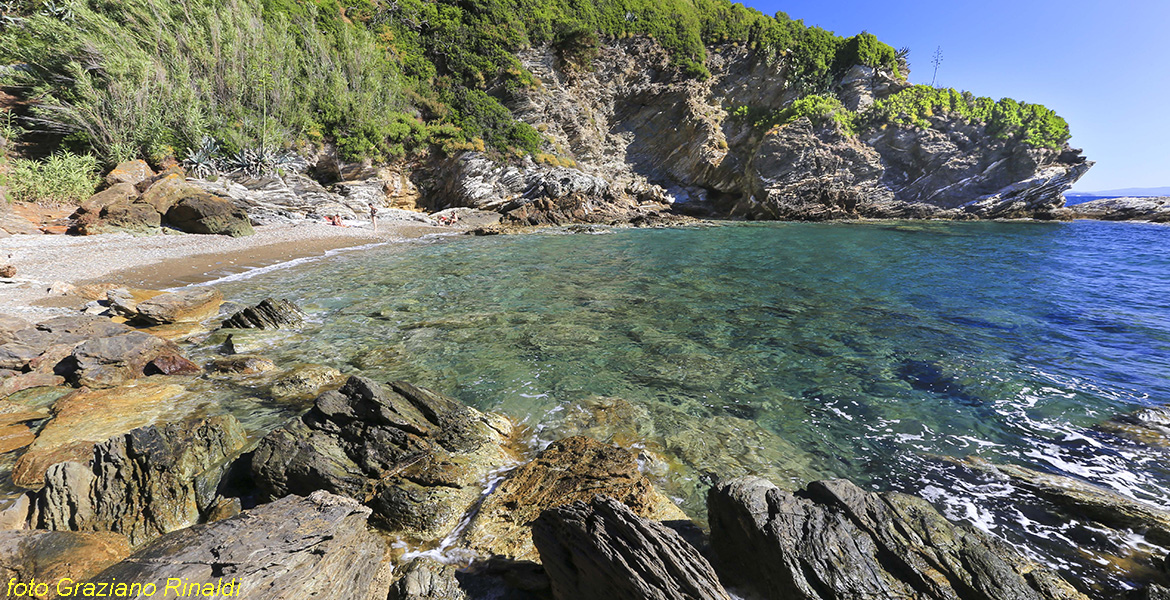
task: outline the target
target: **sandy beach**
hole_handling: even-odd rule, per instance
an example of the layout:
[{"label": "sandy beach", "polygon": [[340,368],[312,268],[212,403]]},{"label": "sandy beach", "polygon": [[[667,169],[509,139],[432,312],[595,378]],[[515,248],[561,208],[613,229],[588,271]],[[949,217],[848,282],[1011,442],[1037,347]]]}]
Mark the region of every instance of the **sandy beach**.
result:
[{"label": "sandy beach", "polygon": [[41,316],[76,308],[85,301],[75,296],[50,293],[51,288],[110,282],[131,287],[162,289],[208,281],[236,273],[300,258],[323,255],[331,250],[414,239],[427,235],[457,233],[465,228],[428,226],[415,221],[381,221],[376,235],[368,223],[342,227],[307,221],[292,224],[257,226],[255,235],[236,238],[213,235],[176,234],[138,236],[122,233],[87,236],[42,235],[13,236],[0,240],[0,263],[16,266],[17,274],[14,279],[0,279],[0,312],[17,316]]}]

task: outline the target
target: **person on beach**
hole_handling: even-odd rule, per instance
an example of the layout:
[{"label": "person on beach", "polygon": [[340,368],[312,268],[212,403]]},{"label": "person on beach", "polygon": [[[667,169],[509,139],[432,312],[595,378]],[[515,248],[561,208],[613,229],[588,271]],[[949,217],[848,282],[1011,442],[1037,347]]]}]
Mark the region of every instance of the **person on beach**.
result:
[{"label": "person on beach", "polygon": [[369,204],[370,213],[370,217],[373,229],[373,233],[377,234],[377,209],[373,203]]}]

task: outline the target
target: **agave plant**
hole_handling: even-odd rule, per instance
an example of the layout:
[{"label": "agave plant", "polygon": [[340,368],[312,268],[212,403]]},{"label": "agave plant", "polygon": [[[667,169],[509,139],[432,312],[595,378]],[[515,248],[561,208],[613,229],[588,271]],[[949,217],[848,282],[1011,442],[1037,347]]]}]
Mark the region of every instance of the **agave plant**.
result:
[{"label": "agave plant", "polygon": [[61,21],[70,23],[75,20],[75,15],[73,10],[72,3],[68,0],[45,0],[40,11],[42,15],[55,18]]},{"label": "agave plant", "polygon": [[186,169],[198,178],[207,179],[219,173],[220,146],[211,136],[204,136],[198,146],[189,149],[183,163]]},{"label": "agave plant", "polygon": [[275,174],[283,167],[296,164],[297,156],[288,152],[280,152],[274,149],[261,146],[257,148],[245,148],[228,159],[228,164],[233,170],[242,172],[250,177],[257,178]]}]

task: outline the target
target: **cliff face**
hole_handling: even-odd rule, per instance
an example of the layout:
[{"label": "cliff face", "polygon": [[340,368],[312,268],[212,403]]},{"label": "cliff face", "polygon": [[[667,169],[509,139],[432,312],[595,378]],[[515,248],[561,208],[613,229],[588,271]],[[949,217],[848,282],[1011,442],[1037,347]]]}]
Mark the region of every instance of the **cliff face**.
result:
[{"label": "cliff face", "polygon": [[[540,223],[621,221],[664,208],[687,214],[774,219],[816,220],[867,217],[946,218],[1050,218],[1064,203],[1063,193],[1092,166],[1075,150],[1055,151],[992,138],[981,125],[942,116],[932,117],[929,129],[888,126],[847,136],[830,123],[818,126],[806,119],[765,130],[727,112],[734,107],[750,106],[757,111],[777,111],[799,97],[787,77],[784,61],[763,61],[742,47],[713,48],[708,63],[713,77],[702,82],[675,77],[666,53],[650,40],[635,38],[603,44],[587,70],[566,62],[551,47],[531,48],[519,57],[539,82],[510,105],[513,112],[552,140],[558,154],[539,163],[530,159],[518,165],[499,165],[474,152],[445,161],[431,179],[435,204],[498,210],[515,222]],[[878,99],[907,87],[892,74],[857,65],[837,82],[835,91],[847,108],[861,111]]]}]

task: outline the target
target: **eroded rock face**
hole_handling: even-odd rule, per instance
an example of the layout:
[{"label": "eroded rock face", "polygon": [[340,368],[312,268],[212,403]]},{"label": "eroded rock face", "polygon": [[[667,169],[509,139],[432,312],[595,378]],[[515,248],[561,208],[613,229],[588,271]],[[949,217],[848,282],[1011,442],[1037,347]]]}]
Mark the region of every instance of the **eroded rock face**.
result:
[{"label": "eroded rock face", "polygon": [[588,438],[577,436],[554,442],[530,462],[518,467],[486,498],[461,539],[462,545],[486,554],[503,556],[520,560],[538,560],[536,550],[532,543],[531,526],[544,510],[580,500],[589,500],[600,493],[609,496],[630,507],[637,515],[657,520],[685,520],[686,516],[640,472],[635,455],[627,450]]},{"label": "eroded rock face", "polygon": [[625,505],[612,498],[598,496],[588,503],[580,501],[547,510],[533,524],[533,537],[543,565],[549,577],[553,594],[558,600],[573,600],[581,598],[602,598],[614,600],[673,599],[691,599],[730,600],[729,596],[706,559],[676,532],[658,523],[639,517]]},{"label": "eroded rock face", "polygon": [[247,445],[246,433],[234,417],[227,415],[205,419],[193,423],[139,428],[95,446],[91,460],[59,463],[49,468],[37,502],[38,526],[45,529],[67,531],[112,531],[126,535],[133,545],[138,546],[163,534],[185,528],[200,522],[213,506],[219,484],[229,464]]},{"label": "eroded rock face", "polygon": [[368,379],[351,376],[339,390],[327,392],[318,397],[313,410],[267,435],[256,449],[252,463],[253,476],[262,493],[269,498],[324,490],[360,500],[372,508],[374,521],[387,530],[422,539],[437,539],[450,530],[478,496],[487,473],[510,460],[504,445],[510,433],[510,424],[503,418],[485,415],[458,402],[403,382],[392,383],[389,390]]},{"label": "eroded rock face", "polygon": [[760,478],[748,477],[720,483],[711,489],[708,502],[712,546],[720,573],[729,585],[740,586],[762,598],[812,600],[859,598],[896,598],[976,600],[1021,599],[1087,599],[1082,594],[1050,570],[1016,554],[1011,548],[972,528],[951,524],[924,500],[899,493],[868,493],[844,480],[812,482],[805,491],[793,495]]},{"label": "eroded rock face", "polygon": [[298,326],[303,323],[306,314],[290,301],[282,299],[276,300],[267,297],[254,307],[249,307],[235,313],[221,324],[223,328],[254,329],[275,329]]},{"label": "eroded rock face", "polygon": [[322,492],[316,492],[306,497],[290,496],[255,508],[230,519],[180,530],[161,537],[94,577],[93,582],[162,582],[169,578],[223,586],[235,582],[236,597],[258,600],[290,600],[308,598],[339,600],[381,600],[387,597],[386,543],[368,529],[366,522],[370,510],[356,501]]},{"label": "eroded rock face", "polygon": [[1068,210],[1073,218],[1119,221],[1126,220],[1138,220],[1159,223],[1170,222],[1170,197],[1139,197],[1135,198],[1113,198],[1096,200],[1071,206]]}]

